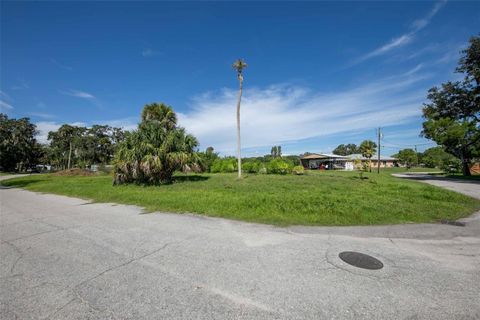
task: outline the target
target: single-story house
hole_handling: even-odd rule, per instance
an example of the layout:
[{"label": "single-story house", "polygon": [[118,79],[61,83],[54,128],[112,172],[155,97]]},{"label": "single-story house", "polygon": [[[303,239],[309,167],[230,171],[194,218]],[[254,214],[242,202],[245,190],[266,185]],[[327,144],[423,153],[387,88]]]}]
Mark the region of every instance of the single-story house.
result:
[{"label": "single-story house", "polygon": [[[347,162],[351,162],[346,156],[342,156],[333,154],[310,154],[300,158],[301,163],[305,169],[318,169],[323,170],[340,169],[344,170],[348,167]],[[346,170],[353,170],[353,163],[351,163],[351,169]]]},{"label": "single-story house", "polygon": [[[362,162],[367,162],[370,160],[364,157],[360,154],[355,154],[344,156],[337,155],[333,154],[310,154],[300,158],[301,163],[305,169],[332,170],[338,169],[341,170],[355,170],[355,162],[359,160]],[[380,167],[383,168],[395,167],[399,166],[396,158],[381,156],[380,161]],[[376,154],[371,159],[371,167],[377,167],[378,158]]]},{"label": "single-story house", "polygon": [[[381,168],[385,168],[398,167],[399,165],[398,160],[395,158],[381,155],[380,158],[380,166]],[[353,154],[348,156],[352,161],[359,160],[363,162],[368,162],[368,158],[364,157],[360,154]],[[371,160],[371,166],[373,167],[377,167],[378,159],[378,155],[374,155],[370,160]]]}]

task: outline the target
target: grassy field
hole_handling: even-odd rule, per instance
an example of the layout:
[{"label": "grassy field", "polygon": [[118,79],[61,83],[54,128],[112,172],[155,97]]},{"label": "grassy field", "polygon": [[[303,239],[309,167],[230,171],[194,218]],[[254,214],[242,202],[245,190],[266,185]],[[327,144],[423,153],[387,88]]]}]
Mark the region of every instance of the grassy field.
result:
[{"label": "grassy field", "polygon": [[363,225],[409,223],[414,222],[434,222],[443,219],[458,219],[480,209],[480,201],[452,192],[418,182],[400,179],[389,175],[397,170],[385,170],[381,174],[369,173],[364,175],[367,179],[360,180],[356,172],[310,172],[304,176],[286,175],[248,175],[238,181],[234,174],[177,175],[175,184],[159,186],[142,186],[134,185],[112,186],[112,178],[108,176],[75,177],[48,175],[35,175],[3,181],[4,185],[24,188],[29,190],[73,196],[96,201],[138,205],[149,211],[187,212],[247,221],[279,225]]}]

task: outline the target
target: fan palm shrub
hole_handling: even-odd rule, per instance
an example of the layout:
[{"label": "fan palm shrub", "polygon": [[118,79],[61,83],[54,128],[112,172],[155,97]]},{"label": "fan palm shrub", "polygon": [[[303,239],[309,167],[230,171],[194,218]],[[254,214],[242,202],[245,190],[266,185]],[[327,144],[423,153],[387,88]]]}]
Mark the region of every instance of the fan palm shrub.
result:
[{"label": "fan palm shrub", "polygon": [[175,171],[193,167],[197,165],[198,157],[195,152],[199,141],[193,136],[186,133],[184,128],[178,127],[176,114],[171,107],[164,104],[153,103],[145,106],[142,113],[142,120],[137,130],[126,134],[125,140],[118,146],[114,161],[114,184],[133,183],[158,184],[171,182]]}]

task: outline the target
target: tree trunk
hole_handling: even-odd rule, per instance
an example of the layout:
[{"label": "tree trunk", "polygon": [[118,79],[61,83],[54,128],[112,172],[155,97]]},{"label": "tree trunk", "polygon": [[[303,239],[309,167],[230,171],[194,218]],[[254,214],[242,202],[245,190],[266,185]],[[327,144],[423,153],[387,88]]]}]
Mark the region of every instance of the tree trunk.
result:
[{"label": "tree trunk", "polygon": [[462,156],[461,158],[462,164],[462,172],[464,176],[471,176],[470,167],[470,163],[469,159],[467,159]]},{"label": "tree trunk", "polygon": [[68,160],[68,169],[70,169],[71,161],[72,145],[71,141],[70,143],[69,151]]},{"label": "tree trunk", "polygon": [[237,143],[238,171],[238,178],[241,178],[241,172],[242,174],[241,165],[241,149],[240,128],[240,107],[242,94],[243,86],[243,77],[240,73],[238,76],[239,82],[239,91],[237,103],[237,119],[236,117],[237,123]]}]

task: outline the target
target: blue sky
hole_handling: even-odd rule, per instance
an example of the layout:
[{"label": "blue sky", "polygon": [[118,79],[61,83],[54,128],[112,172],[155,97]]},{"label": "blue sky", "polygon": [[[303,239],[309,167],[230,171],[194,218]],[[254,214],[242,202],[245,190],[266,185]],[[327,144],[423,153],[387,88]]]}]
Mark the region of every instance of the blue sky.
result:
[{"label": "blue sky", "polygon": [[134,129],[144,104],[159,101],[172,105],[179,115],[180,124],[199,138],[202,149],[210,145],[223,154],[235,154],[235,100],[237,80],[230,64],[240,56],[250,65],[245,72],[245,88],[242,109],[242,148],[245,155],[262,155],[269,152],[272,145],[282,145],[284,153],[328,152],[341,143],[359,143],[365,139],[375,139],[375,127],[383,127],[385,148],[382,154],[388,155],[417,143],[419,151],[431,146],[431,142],[419,137],[422,122],[421,110],[428,88],[459,76],[453,72],[461,49],[465,47],[469,37],[480,32],[480,2],[307,2],[303,3],[167,2],[11,2],[1,1],[1,41],[0,108],[11,117],[29,117],[38,125],[40,141],[44,141],[47,133],[63,123],[86,125],[100,123]]}]

